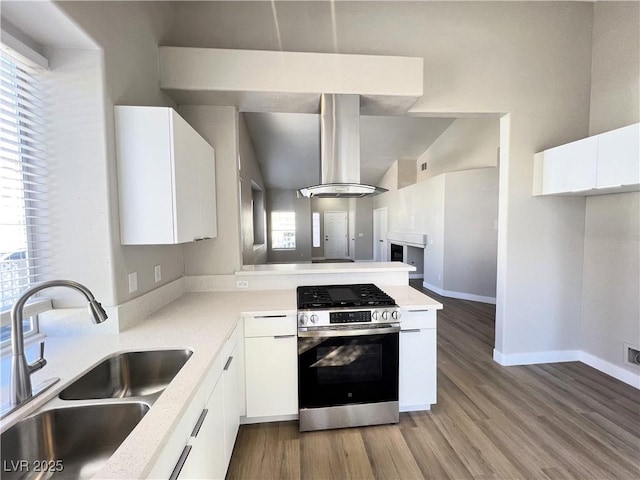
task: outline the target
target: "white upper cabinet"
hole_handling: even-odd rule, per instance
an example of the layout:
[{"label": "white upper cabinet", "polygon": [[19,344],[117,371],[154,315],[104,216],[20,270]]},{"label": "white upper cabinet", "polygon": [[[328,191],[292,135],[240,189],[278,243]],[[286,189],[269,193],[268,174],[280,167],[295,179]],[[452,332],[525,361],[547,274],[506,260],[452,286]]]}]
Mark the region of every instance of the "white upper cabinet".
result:
[{"label": "white upper cabinet", "polygon": [[598,167],[596,188],[616,187],[640,184],[640,124],[635,124],[598,135]]},{"label": "white upper cabinet", "polygon": [[625,127],[536,153],[534,159],[534,174],[533,195],[561,194],[566,195],[592,195],[640,190],[640,123]]},{"label": "white upper cabinet", "polygon": [[215,150],[183,119],[170,107],[115,106],[117,160],[120,210],[121,243],[131,245],[154,244],[178,244],[217,236],[215,181]]}]

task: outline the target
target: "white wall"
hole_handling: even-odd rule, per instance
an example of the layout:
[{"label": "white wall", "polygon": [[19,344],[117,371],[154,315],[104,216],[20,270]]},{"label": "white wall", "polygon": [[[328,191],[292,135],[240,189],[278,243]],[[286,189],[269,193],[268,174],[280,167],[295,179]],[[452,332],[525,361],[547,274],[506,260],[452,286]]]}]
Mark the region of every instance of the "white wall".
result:
[{"label": "white wall", "polygon": [[[241,183],[242,215],[242,223],[241,228],[243,248],[242,257],[242,261],[243,265],[265,264],[267,260],[267,247],[266,243],[259,246],[254,243],[254,228],[252,202],[252,181],[256,185],[266,194],[266,189],[261,170],[256,158],[254,147],[248,132],[244,116],[242,113],[238,115],[239,138],[240,160],[241,169],[240,174]],[[263,212],[266,217],[266,210]]]},{"label": "white wall", "polygon": [[215,148],[216,160],[216,189],[218,236],[214,239],[184,244],[184,274],[191,275],[231,274],[240,269],[242,258],[242,242],[240,228],[240,200],[237,161],[239,153],[239,138],[238,115],[235,107],[181,106],[178,112]]},{"label": "white wall", "polygon": [[449,173],[445,174],[444,223],[444,277],[443,290],[452,296],[456,295],[473,299],[495,302],[496,292],[497,258],[498,177],[498,172],[495,167]]},{"label": "white wall", "polygon": [[[417,181],[422,181],[426,179],[443,173],[457,171],[497,166],[498,162],[499,130],[499,119],[495,116],[484,116],[476,118],[460,118],[455,120],[433,143],[417,160]],[[420,164],[427,162],[427,170],[421,171]]]},{"label": "white wall", "polygon": [[424,283],[439,290],[443,289],[444,265],[444,215],[445,181],[444,174],[426,181],[417,183],[399,190],[387,192],[373,197],[373,208],[388,207],[388,231],[399,232],[427,233],[428,243],[424,252]]},{"label": "white wall", "polygon": [[640,2],[599,2],[594,5],[593,38],[593,55],[592,59],[589,134],[593,135],[638,122],[640,117]]},{"label": "white wall", "polygon": [[[586,204],[586,223],[584,245],[584,267],[580,347],[583,351],[616,368],[639,375],[640,369],[624,362],[624,342],[640,348],[640,192],[588,197]],[[640,121],[640,6],[638,2],[599,2],[595,4],[590,123],[590,134],[596,134]]]},{"label": "white wall", "polygon": [[424,251],[424,286],[444,295],[494,302],[496,297],[498,185],[498,173],[495,167],[442,174],[399,190],[374,197],[374,208],[388,207],[388,231],[426,233],[428,243]]},{"label": "white wall", "polygon": [[[121,2],[116,3],[48,2],[15,2],[2,9],[26,35],[38,40],[51,60],[51,72],[48,79],[48,107],[53,114],[49,121],[48,155],[51,161],[53,182],[50,209],[54,231],[53,243],[55,251],[51,276],[72,278],[88,285],[105,305],[115,305],[146,292],[181,276],[183,272],[182,247],[120,247],[113,116],[113,104],[171,105],[172,101],[160,91],[158,83],[157,45],[167,28],[170,12],[168,5]],[[57,306],[78,305],[82,300],[71,292],[59,291],[55,296]],[[138,292],[128,294],[127,274],[134,271],[138,272]],[[163,282],[155,285],[152,267],[157,264],[162,264]]]},{"label": "white wall", "polygon": [[[273,189],[267,191],[267,219],[268,263],[282,263],[311,262],[312,255],[311,218],[311,203],[309,198],[297,198],[297,192],[294,190],[279,190]],[[274,211],[294,211],[296,215],[296,248],[293,250],[273,250],[271,243],[271,226],[270,213]]]},{"label": "white wall", "polygon": [[534,152],[583,137],[588,133],[591,65],[591,31],[594,4],[584,2],[338,2],[334,8],[338,21],[337,30],[332,30],[332,10],[321,2],[277,2],[278,28],[263,19],[270,14],[269,5],[252,4],[252,9],[238,2],[201,2],[179,12],[170,38],[171,44],[188,46],[420,56],[425,60],[424,93],[412,109],[412,113],[427,115],[486,113],[509,113],[510,133],[505,137],[501,167],[501,199],[498,280],[500,286],[497,310],[497,351],[504,355],[575,349],[579,333],[585,199],[561,198],[542,200],[531,197]]},{"label": "white wall", "polygon": [[355,260],[373,260],[373,209],[374,202],[372,197],[364,197],[356,199],[356,208],[355,231],[356,235],[355,246],[356,255]]},{"label": "white wall", "polygon": [[[106,176],[108,196],[96,190],[87,205],[106,205],[109,217],[97,228],[111,241],[111,280],[114,284],[115,292],[114,303],[118,304],[149,291],[182,276],[183,272],[182,246],[121,246],[119,229],[117,175],[115,164],[115,142],[113,120],[113,105],[150,105],[171,106],[174,102],[159,89],[157,47],[167,30],[171,17],[171,6],[129,2],[62,2],[57,5],[79,25],[102,48],[104,89],[103,93],[106,142],[96,148],[103,157],[106,153]],[[133,271],[138,272],[138,291],[133,294],[129,293],[127,275]],[[157,285],[154,280],[154,265],[162,265],[163,281]],[[97,180],[93,171],[83,180],[89,185]],[[85,239],[80,242],[86,246],[90,239]],[[83,268],[91,268],[89,264]]]},{"label": "white wall", "polygon": [[[103,98],[102,56],[99,50],[50,49],[46,52],[50,62],[51,73],[47,75],[47,92],[46,117],[51,119],[47,133],[47,146],[50,175],[49,196],[49,209],[51,236],[51,271],[47,278],[69,278],[86,285],[104,305],[115,305],[116,301],[113,280],[113,260],[110,228],[109,193],[106,140],[104,133],[106,131]],[[55,294],[57,307],[76,304],[82,299],[74,293],[61,290]]]}]

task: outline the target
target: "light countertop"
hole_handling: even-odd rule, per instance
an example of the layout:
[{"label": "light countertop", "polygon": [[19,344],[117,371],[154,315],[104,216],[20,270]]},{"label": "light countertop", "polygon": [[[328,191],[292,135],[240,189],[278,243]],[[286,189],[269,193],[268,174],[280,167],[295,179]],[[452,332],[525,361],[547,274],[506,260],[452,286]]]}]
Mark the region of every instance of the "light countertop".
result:
[{"label": "light countertop", "polygon": [[[60,336],[46,337],[48,366],[32,375],[33,385],[52,377],[60,377],[61,381],[48,392],[2,421],[2,430],[8,428],[26,414],[31,412],[53,398],[66,386],[111,354],[122,351],[179,348],[191,348],[194,353],[153,406],[105,465],[95,478],[144,478],[149,474],[179,421],[220,353],[225,342],[242,314],[263,315],[292,315],[296,313],[296,295],[294,289],[230,292],[188,293],[153,314],[136,326],[119,334],[101,334],[64,337]],[[404,308],[441,309],[442,305],[408,286],[382,287]]]},{"label": "light countertop", "polygon": [[393,272],[404,272],[415,271],[417,267],[399,262],[345,262],[343,263],[302,263],[250,265],[242,267],[242,270],[236,272],[236,276],[249,275],[274,275],[305,274],[344,273],[364,273]]}]

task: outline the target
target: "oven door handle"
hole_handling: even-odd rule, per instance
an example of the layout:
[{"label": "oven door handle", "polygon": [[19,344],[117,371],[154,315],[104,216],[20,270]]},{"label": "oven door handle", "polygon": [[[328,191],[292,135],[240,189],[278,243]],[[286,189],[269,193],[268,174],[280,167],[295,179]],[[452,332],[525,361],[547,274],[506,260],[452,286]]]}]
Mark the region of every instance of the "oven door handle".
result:
[{"label": "oven door handle", "polygon": [[334,337],[355,336],[372,335],[381,334],[398,333],[400,332],[400,328],[399,324],[391,324],[386,327],[370,328],[346,329],[332,329],[310,330],[299,328],[298,337]]}]

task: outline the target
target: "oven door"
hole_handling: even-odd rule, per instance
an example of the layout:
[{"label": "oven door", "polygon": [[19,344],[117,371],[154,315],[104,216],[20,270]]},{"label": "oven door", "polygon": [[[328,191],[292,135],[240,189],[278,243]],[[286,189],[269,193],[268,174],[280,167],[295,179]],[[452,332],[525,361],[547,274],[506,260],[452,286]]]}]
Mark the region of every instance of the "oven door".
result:
[{"label": "oven door", "polygon": [[330,407],[345,405],[398,401],[399,326],[394,325],[383,328],[354,329],[351,325],[343,330],[339,329],[308,331],[299,331],[298,337],[299,409]]}]

